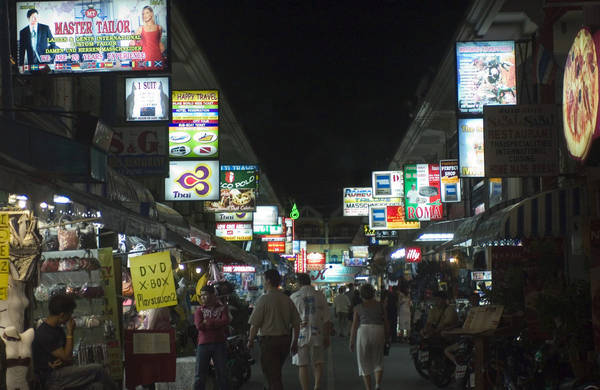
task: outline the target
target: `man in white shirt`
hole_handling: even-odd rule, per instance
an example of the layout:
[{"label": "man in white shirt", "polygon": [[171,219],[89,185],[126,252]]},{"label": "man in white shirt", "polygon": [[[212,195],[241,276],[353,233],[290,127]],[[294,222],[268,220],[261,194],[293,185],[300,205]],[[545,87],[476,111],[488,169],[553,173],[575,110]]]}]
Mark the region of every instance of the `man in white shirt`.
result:
[{"label": "man in white shirt", "polygon": [[302,287],[290,297],[298,310],[301,319],[300,332],[298,342],[298,353],[293,356],[292,363],[299,367],[299,377],[302,390],[309,390],[309,364],[312,360],[315,382],[314,389],[321,389],[321,381],[325,359],[325,350],[329,347],[330,341],[331,322],[328,305],[325,296],[320,292],[315,290],[311,285],[311,280],[309,274],[297,274],[297,280]]},{"label": "man in white shirt", "polygon": [[349,314],[351,306],[351,301],[345,293],[345,287],[341,286],[338,290],[338,295],[334,299],[333,303],[334,305],[335,316],[337,320],[338,326],[338,331],[340,336],[344,337],[348,334],[349,328]]}]

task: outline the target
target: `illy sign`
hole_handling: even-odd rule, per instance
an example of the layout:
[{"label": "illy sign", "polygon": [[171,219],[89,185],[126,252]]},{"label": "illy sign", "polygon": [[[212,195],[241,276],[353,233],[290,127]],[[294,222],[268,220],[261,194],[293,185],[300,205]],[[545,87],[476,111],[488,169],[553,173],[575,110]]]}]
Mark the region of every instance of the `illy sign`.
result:
[{"label": "illy sign", "polygon": [[406,262],[411,263],[416,263],[421,262],[422,258],[421,248],[419,247],[408,247],[410,248],[406,248]]}]

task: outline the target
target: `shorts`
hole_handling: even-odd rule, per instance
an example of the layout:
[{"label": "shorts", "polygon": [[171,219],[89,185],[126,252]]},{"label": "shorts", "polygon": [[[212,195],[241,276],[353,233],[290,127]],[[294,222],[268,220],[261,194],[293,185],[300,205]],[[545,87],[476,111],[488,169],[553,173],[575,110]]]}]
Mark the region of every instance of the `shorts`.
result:
[{"label": "shorts", "polygon": [[324,348],[322,345],[316,346],[309,345],[305,345],[298,348],[298,353],[292,356],[292,364],[299,366],[304,366],[308,365],[312,362],[314,364],[325,363],[325,357]]}]

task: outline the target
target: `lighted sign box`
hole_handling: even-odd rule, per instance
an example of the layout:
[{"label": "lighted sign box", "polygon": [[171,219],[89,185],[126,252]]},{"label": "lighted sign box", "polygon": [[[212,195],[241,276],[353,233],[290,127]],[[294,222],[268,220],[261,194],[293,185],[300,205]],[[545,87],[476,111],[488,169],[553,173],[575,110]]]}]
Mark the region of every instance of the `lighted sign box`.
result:
[{"label": "lighted sign box", "polygon": [[244,222],[253,221],[253,212],[240,212],[238,213],[215,213],[215,222]]},{"label": "lighted sign box", "polygon": [[515,51],[515,41],[479,41],[477,42],[456,42],[457,89],[458,112],[465,113],[482,114],[484,105],[513,105],[517,103],[517,93]]},{"label": "lighted sign box", "polygon": [[360,271],[357,268],[344,266],[341,264],[327,264],[325,268],[321,270],[317,271],[311,271],[310,274],[312,282],[317,284],[320,283],[353,283],[355,275]]},{"label": "lighted sign box", "polygon": [[409,164],[404,166],[405,200],[406,221],[422,221],[439,220],[443,218],[443,207],[441,202],[439,164]]},{"label": "lighted sign box", "polygon": [[350,246],[350,256],[354,258],[367,258],[369,253],[368,252],[368,246]]},{"label": "lighted sign box", "polygon": [[365,258],[356,258],[351,257],[347,258],[343,258],[343,265],[349,267],[363,267],[367,265],[367,259]]},{"label": "lighted sign box", "polygon": [[404,196],[403,173],[402,171],[377,171],[372,173],[372,190],[373,188],[372,196],[375,198],[383,198],[402,197]]},{"label": "lighted sign box", "polygon": [[458,132],[459,166],[459,173],[460,177],[484,177],[485,173],[484,164],[484,123],[482,118],[463,119],[458,119]]},{"label": "lighted sign box", "polygon": [[219,93],[215,90],[192,90],[188,91],[172,91],[172,122],[169,128],[169,157],[174,158],[213,158],[218,157],[219,98]]},{"label": "lighted sign box", "polygon": [[225,273],[254,273],[257,271],[256,270],[254,266],[242,265],[223,265],[223,267],[222,271]]},{"label": "lighted sign box", "polygon": [[398,204],[403,202],[403,198],[399,197],[385,198],[373,198],[373,189],[369,187],[361,187],[357,188],[344,188],[343,193],[343,216],[369,216],[369,206],[384,206],[392,204]]},{"label": "lighted sign box", "polygon": [[205,210],[209,212],[252,212],[256,210],[256,201],[258,186],[258,166],[254,165],[222,165],[220,169],[220,197],[218,202],[205,202]]},{"label": "lighted sign box", "polygon": [[216,223],[216,231],[215,235],[224,239],[228,241],[251,241],[253,236],[252,231],[252,223],[238,222],[240,223]]},{"label": "lighted sign box", "polygon": [[267,242],[267,251],[273,253],[285,253],[285,241],[271,241]]},{"label": "lighted sign box", "polygon": [[169,120],[169,96],[170,92],[169,85],[169,77],[143,77],[139,78],[125,78],[125,121],[165,121]]},{"label": "lighted sign box", "polygon": [[254,215],[254,225],[276,225],[278,222],[278,210],[277,206],[257,206]]},{"label": "lighted sign box", "polygon": [[326,257],[324,253],[311,252],[306,255],[306,270],[309,271],[316,271],[320,270],[324,268],[326,263]]},{"label": "lighted sign box", "polygon": [[165,199],[169,201],[211,200],[218,199],[219,193],[219,161],[169,161],[169,176],[165,181]]},{"label": "lighted sign box", "polygon": [[446,203],[455,202],[461,202],[461,184],[459,174],[459,169],[458,160],[440,160],[440,179],[441,197],[441,201]]},{"label": "lighted sign box", "polygon": [[[137,0],[105,0],[101,2],[72,1],[16,1],[16,33],[17,43],[15,56],[20,74],[48,73],[53,74],[73,74],[103,72],[168,71],[169,32],[168,0],[155,2],[150,7],[146,8],[148,4]],[[146,14],[154,24],[154,30],[150,31],[144,27]],[[29,22],[39,21],[33,28],[37,38],[37,45],[32,45],[32,27]],[[33,9],[38,12],[31,15]]]},{"label": "lighted sign box", "polygon": [[109,151],[108,163],[111,167],[121,174],[128,176],[158,176],[167,177],[169,167],[167,154],[166,133],[166,128],[157,126],[155,127],[123,127],[113,128],[113,134]]},{"label": "lighted sign box", "polygon": [[421,262],[422,258],[422,252],[420,247],[407,247],[406,250],[406,256],[405,261],[409,263],[416,263]]},{"label": "lighted sign box", "polygon": [[395,229],[399,230],[412,229],[420,229],[420,222],[416,221],[406,221],[405,212],[405,207],[401,204],[395,204],[397,205],[375,206],[369,207],[369,227],[373,230],[390,230]]}]

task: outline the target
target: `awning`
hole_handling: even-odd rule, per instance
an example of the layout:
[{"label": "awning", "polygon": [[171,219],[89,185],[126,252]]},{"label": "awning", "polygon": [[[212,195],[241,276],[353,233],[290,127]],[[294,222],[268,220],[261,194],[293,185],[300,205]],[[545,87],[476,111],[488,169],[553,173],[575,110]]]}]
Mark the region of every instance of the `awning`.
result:
[{"label": "awning", "polygon": [[574,187],[572,188],[563,188],[540,193],[498,211],[479,222],[473,235],[473,243],[482,244],[511,239],[554,237],[566,236],[569,218],[581,215],[582,210],[586,210],[586,195],[583,187]]},{"label": "awning", "polygon": [[444,221],[431,224],[419,231],[415,240],[421,242],[445,242],[453,240],[453,236],[456,235],[456,231],[463,223],[470,218],[462,218],[459,219]]},{"label": "awning", "polygon": [[461,223],[456,229],[454,233],[454,237],[451,244],[455,245],[460,244],[472,238],[476,228],[478,224],[482,217],[482,214],[480,214],[472,217],[464,218]]}]

